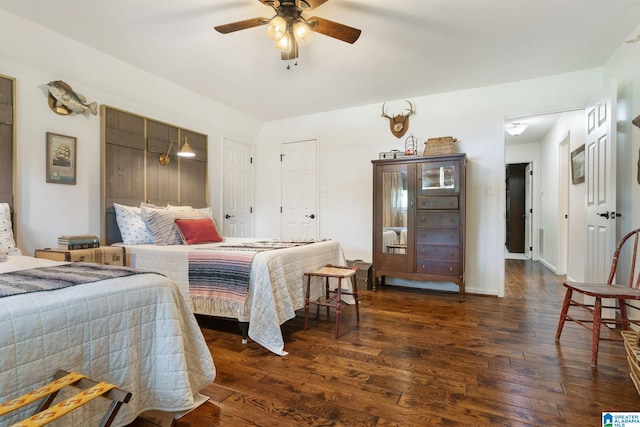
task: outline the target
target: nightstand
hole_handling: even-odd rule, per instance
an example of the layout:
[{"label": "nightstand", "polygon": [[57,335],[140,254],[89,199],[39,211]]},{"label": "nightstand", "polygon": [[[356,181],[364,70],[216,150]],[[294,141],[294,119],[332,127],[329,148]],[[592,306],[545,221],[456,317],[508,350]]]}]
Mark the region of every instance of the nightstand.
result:
[{"label": "nightstand", "polygon": [[122,246],[107,246],[98,248],[84,249],[68,250],[52,248],[39,249],[35,250],[35,258],[44,258],[56,261],[79,262],[90,262],[108,265],[113,265],[128,266],[126,248]]}]

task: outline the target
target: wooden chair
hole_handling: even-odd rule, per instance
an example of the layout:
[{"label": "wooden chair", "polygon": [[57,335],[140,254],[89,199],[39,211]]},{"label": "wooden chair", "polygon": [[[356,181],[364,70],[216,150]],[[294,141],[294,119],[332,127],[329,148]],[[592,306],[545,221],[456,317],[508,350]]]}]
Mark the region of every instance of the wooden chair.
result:
[{"label": "wooden chair", "polygon": [[[342,299],[342,295],[352,295],[355,300],[355,305],[358,324],[359,322],[359,300],[357,282],[355,277],[358,267],[356,266],[350,267],[327,265],[315,271],[303,273],[307,278],[307,284],[305,304],[305,313],[304,330],[308,330],[308,319],[310,304],[318,305],[318,307],[323,306],[327,307],[327,317],[329,317],[329,311],[330,307],[335,307],[335,338],[338,339]],[[310,301],[311,277],[321,277],[325,279],[325,298],[322,300]],[[352,291],[348,291],[342,288],[342,279],[351,278],[352,284]],[[330,277],[338,280],[338,284],[335,290],[330,290],[329,281]]]},{"label": "wooden chair", "polygon": [[[592,332],[592,349],[591,366],[596,367],[600,340],[607,341],[622,341],[622,336],[621,339],[600,337],[601,325],[621,325],[623,330],[628,330],[631,323],[640,326],[640,320],[629,319],[627,308],[638,309],[632,305],[628,304],[626,300],[640,300],[640,291],[639,287],[640,275],[636,275],[636,263],[638,255],[640,228],[625,235],[619,242],[615,250],[609,277],[606,283],[586,283],[566,282],[562,283],[567,288],[564,300],[555,338],[556,343],[559,342],[565,321],[574,321]],[[630,264],[628,280],[626,284],[619,284],[623,279],[623,272],[617,271],[621,255],[628,259]],[[570,307],[580,307],[592,314],[592,318],[575,317],[570,312]],[[618,316],[602,318],[602,308],[613,309],[620,312]],[[608,305],[603,306],[602,299],[613,299],[618,303],[614,306]],[[595,300],[593,304],[584,303],[584,296],[593,297]],[[581,301],[574,299],[574,293],[582,295]]]},{"label": "wooden chair", "polygon": [[[69,373],[60,369],[56,374],[54,381],[8,402],[0,404],[0,416],[8,413],[38,400],[44,399],[33,416],[15,424],[11,427],[33,427],[45,425],[59,418],[82,405],[98,397],[103,396],[112,400],[111,404],[101,420],[100,427],[107,427],[111,425],[123,403],[130,402],[131,393],[120,390],[114,385],[103,382],[98,382],[88,379],[84,375],[73,372]],[[59,391],[66,386],[73,386],[83,389],[81,392],[50,407]]]}]

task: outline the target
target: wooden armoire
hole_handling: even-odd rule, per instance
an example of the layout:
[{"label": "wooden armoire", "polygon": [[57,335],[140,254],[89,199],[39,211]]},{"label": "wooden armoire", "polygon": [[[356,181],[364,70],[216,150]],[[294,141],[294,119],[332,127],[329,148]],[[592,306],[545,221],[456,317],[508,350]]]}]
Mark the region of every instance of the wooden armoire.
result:
[{"label": "wooden armoire", "polygon": [[446,282],[458,285],[460,302],[464,300],[465,187],[466,153],[434,156],[408,156],[395,159],[373,160],[373,275],[375,286],[384,286],[386,276],[423,282]]}]

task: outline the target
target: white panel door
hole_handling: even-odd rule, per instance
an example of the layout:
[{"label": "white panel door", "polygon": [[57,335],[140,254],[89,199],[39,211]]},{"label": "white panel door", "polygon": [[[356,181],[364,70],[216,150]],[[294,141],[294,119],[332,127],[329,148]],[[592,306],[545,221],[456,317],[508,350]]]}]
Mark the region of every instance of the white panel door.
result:
[{"label": "white panel door", "polygon": [[282,184],[281,225],[281,237],[295,239],[318,239],[317,180],[317,139],[282,144],[281,150],[281,180]]},{"label": "white panel door", "polygon": [[616,136],[612,125],[616,123],[614,115],[615,91],[612,95],[587,107],[585,114],[587,127],[585,149],[585,173],[587,213],[587,254],[585,278],[587,282],[606,282],[612,260],[611,259],[616,243],[616,178],[615,167],[616,163],[615,152]]},{"label": "white panel door", "polygon": [[224,138],[223,144],[223,235],[230,237],[254,237],[253,214],[252,208],[253,202],[252,153],[252,146]]}]

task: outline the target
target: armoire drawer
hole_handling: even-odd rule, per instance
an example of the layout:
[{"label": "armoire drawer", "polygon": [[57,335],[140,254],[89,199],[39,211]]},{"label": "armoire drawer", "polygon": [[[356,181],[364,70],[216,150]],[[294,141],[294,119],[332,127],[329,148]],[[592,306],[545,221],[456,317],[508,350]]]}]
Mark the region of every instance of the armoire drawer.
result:
[{"label": "armoire drawer", "polygon": [[417,196],[417,209],[459,209],[459,199],[458,195],[444,195],[442,196]]},{"label": "armoire drawer", "polygon": [[422,227],[416,227],[416,243],[419,244],[423,243],[430,244],[451,244],[456,245],[460,244],[460,228],[444,228]]},{"label": "armoire drawer", "polygon": [[416,273],[429,274],[443,275],[452,276],[459,276],[461,271],[460,262],[456,261],[434,260],[425,260],[417,259],[418,262],[416,266]]},{"label": "armoire drawer", "polygon": [[416,250],[416,254],[418,261],[420,258],[435,259],[460,260],[460,245],[440,245],[418,244]]},{"label": "armoire drawer", "polygon": [[418,211],[416,219],[416,226],[439,227],[459,227],[460,223],[460,216],[459,212],[432,212]]}]

